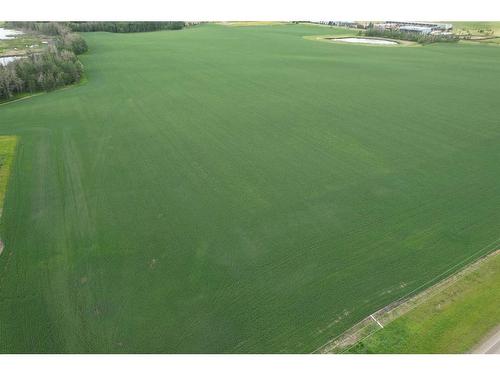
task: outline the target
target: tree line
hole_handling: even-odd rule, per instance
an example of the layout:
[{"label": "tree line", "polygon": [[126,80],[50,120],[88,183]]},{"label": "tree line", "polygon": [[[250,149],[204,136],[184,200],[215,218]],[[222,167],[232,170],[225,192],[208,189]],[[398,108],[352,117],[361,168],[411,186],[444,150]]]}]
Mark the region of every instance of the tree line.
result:
[{"label": "tree line", "polygon": [[412,41],[417,42],[422,44],[426,44],[438,42],[455,42],[459,40],[458,36],[451,34],[425,34],[414,32],[408,32],[404,31],[383,29],[378,29],[373,27],[369,27],[361,34],[363,35],[373,37],[379,37],[393,39]]},{"label": "tree line", "polygon": [[147,32],[163,30],[178,30],[183,29],[186,25],[186,23],[181,21],[167,21],[163,22],[68,22],[67,25],[72,31],[83,32],[90,32],[101,31],[117,33],[124,33]]},{"label": "tree line", "polygon": [[73,32],[93,32],[100,31],[118,33],[123,33],[146,32],[164,30],[179,30],[185,27],[187,23],[180,21],[150,22],[116,22],[106,21],[102,22],[96,21],[90,21],[52,22],[29,22],[18,21],[14,22],[6,22],[6,28],[18,28],[36,31],[48,35],[60,35],[60,31],[66,29]]},{"label": "tree line", "polygon": [[4,66],[0,64],[0,100],[10,99],[15,95],[40,91],[48,91],[80,81],[83,73],[83,66],[76,55],[87,51],[87,44],[81,36],[72,32],[67,26],[52,22],[30,27],[21,27],[17,24],[8,23],[7,27],[23,28],[54,36],[53,43],[47,49],[40,53],[30,53],[26,56],[11,62]]},{"label": "tree line", "polygon": [[11,99],[15,94],[30,93],[41,91],[50,91],[62,86],[79,82],[83,73],[83,66],[72,51],[64,49],[59,49],[54,46],[50,46],[46,51],[37,54],[31,53],[27,57],[16,60],[4,66],[0,65],[0,100]]}]

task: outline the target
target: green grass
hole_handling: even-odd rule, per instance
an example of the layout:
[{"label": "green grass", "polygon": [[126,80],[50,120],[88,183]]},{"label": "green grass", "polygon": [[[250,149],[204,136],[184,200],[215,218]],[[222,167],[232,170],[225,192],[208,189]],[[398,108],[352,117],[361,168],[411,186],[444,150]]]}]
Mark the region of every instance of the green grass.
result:
[{"label": "green grass", "polygon": [[384,329],[380,330],[351,349],[350,353],[467,353],[477,344],[495,327],[500,323],[500,256],[496,255],[487,260],[476,270],[446,289],[427,299],[417,307],[401,317],[386,325]]},{"label": "green grass", "polygon": [[454,33],[455,32],[463,31],[471,33],[473,35],[480,35],[487,34],[491,32],[496,36],[500,36],[500,22],[498,21],[483,22],[477,21],[454,21],[452,22],[448,22],[453,24]]},{"label": "green grass", "polygon": [[269,21],[238,21],[230,22],[232,21],[228,22],[218,22],[218,24],[226,26],[240,27],[244,27],[265,26],[271,26],[287,24],[285,22]]},{"label": "green grass", "polygon": [[205,25],[180,31],[131,34],[94,33],[85,35],[91,51],[83,56],[88,84],[0,106],[0,134],[18,134],[20,142],[5,202],[3,237],[12,257],[0,256],[0,352],[310,352],[372,312],[461,263],[492,249],[486,246],[499,237],[500,208],[499,139],[500,49],[479,45],[434,45],[416,48],[379,48],[310,41],[303,37],[326,33],[323,27],[299,25],[234,27]]},{"label": "green grass", "polygon": [[0,220],[1,218],[2,212],[5,194],[10,174],[12,162],[14,157],[15,150],[17,142],[17,138],[14,136],[0,136]]}]

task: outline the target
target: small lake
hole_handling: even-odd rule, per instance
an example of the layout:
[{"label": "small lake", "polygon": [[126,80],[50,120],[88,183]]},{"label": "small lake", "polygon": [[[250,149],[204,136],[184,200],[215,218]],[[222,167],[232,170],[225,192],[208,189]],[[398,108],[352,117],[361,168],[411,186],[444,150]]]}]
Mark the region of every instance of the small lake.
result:
[{"label": "small lake", "polygon": [[13,30],[2,28],[0,26],[0,40],[13,39],[17,36],[23,34],[23,32],[17,30]]},{"label": "small lake", "polygon": [[337,42],[356,43],[369,44],[384,45],[397,45],[398,43],[394,41],[382,39],[368,38],[362,38],[351,37],[347,38],[343,38],[329,39]]},{"label": "small lake", "polygon": [[0,57],[0,65],[2,65],[4,66],[11,62],[22,58],[22,56],[9,56],[5,57]]}]

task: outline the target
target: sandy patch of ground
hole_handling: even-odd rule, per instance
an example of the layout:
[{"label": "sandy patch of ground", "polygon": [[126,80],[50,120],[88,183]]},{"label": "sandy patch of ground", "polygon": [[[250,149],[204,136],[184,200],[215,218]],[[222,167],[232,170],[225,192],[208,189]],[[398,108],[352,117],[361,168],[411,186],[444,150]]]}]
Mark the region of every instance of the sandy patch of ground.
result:
[{"label": "sandy patch of ground", "polygon": [[150,269],[154,269],[156,267],[158,260],[154,258],[149,262],[149,267]]},{"label": "sandy patch of ground", "polygon": [[387,39],[371,38],[353,37],[349,37],[345,38],[333,38],[329,39],[330,41],[335,42],[347,43],[362,44],[383,45],[395,45],[400,44],[396,41]]},{"label": "sandy patch of ground", "polygon": [[[418,43],[409,41],[402,40],[398,40],[379,38],[372,38],[363,36],[359,36],[351,34],[345,34],[343,35],[323,35],[303,36],[304,39],[337,44],[351,44],[363,46],[380,47],[413,47],[422,46]],[[394,42],[395,44],[368,43],[349,43],[341,40],[344,39],[365,39],[384,40],[390,42]]]}]

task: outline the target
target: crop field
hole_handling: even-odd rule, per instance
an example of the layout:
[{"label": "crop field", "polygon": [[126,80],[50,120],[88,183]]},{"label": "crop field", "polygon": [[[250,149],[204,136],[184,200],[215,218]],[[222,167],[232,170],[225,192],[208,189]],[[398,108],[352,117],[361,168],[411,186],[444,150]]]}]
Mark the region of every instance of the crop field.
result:
[{"label": "crop field", "polygon": [[369,314],[396,299],[425,287],[500,245],[500,47],[468,43],[426,45],[421,47],[379,47],[322,42],[305,38],[327,33],[344,35],[346,31],[308,25],[267,25],[240,27],[203,25],[178,31],[129,34],[85,33],[90,51],[82,56],[88,83],[0,106],[0,134],[19,137],[5,199],[0,233],[6,247],[0,258],[0,352],[148,352],[152,353],[311,352]]}]

